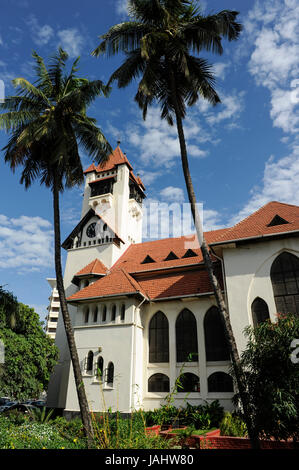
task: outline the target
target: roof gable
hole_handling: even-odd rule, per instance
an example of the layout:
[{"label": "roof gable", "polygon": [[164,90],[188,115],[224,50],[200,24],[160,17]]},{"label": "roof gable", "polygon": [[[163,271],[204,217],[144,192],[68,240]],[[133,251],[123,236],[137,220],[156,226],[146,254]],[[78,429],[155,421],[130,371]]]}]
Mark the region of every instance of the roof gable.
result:
[{"label": "roof gable", "polygon": [[[239,240],[251,239],[276,235],[283,234],[290,232],[299,232],[299,207],[297,206],[273,201],[268,203],[223,233],[215,240],[210,244],[212,245],[238,241]],[[276,223],[280,221],[282,223]]]}]

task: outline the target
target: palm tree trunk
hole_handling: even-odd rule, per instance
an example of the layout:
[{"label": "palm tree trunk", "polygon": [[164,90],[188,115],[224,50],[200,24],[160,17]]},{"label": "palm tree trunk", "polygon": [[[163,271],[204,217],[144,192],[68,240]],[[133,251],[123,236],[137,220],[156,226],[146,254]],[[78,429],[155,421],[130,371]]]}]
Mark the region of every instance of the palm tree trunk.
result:
[{"label": "palm tree trunk", "polygon": [[60,303],[69,349],[73,367],[75,381],[83,426],[88,445],[88,448],[91,448],[93,443],[93,431],[91,419],[83,381],[80,366],[78,355],[75,342],[73,330],[66,300],[64,288],[61,261],[61,247],[60,224],[59,195],[59,191],[57,183],[57,178],[54,171],[53,197],[54,217],[55,251],[55,264],[57,287],[59,294]]},{"label": "palm tree trunk", "polygon": [[249,402],[247,395],[244,374],[241,367],[239,355],[230,320],[230,317],[224,299],[223,295],[216,276],[214,272],[213,264],[210,256],[208,247],[204,236],[199,214],[196,203],[196,199],[188,163],[187,151],[182,120],[176,96],[175,76],[172,70],[171,77],[172,98],[176,117],[177,128],[180,145],[181,155],[181,160],[189,201],[197,235],[204,261],[214,293],[223,324],[225,334],[236,379],[239,393],[244,413],[246,424],[252,447],[256,449],[260,447],[258,436],[252,424]]}]

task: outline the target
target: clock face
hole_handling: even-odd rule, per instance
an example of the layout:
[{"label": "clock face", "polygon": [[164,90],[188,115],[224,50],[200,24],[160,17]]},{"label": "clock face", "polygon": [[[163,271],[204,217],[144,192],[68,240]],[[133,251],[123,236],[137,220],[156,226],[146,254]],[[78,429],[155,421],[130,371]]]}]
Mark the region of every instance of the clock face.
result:
[{"label": "clock face", "polygon": [[94,238],[96,235],[95,230],[96,224],[95,222],[91,224],[87,227],[86,231],[86,235],[90,238]]}]

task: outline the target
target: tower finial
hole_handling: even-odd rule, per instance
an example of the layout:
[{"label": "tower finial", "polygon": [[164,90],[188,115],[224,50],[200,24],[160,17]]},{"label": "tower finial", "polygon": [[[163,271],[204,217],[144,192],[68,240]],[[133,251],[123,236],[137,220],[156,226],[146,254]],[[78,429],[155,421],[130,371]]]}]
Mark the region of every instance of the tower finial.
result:
[{"label": "tower finial", "polygon": [[121,142],[119,139],[117,142],[117,146],[119,146]]}]

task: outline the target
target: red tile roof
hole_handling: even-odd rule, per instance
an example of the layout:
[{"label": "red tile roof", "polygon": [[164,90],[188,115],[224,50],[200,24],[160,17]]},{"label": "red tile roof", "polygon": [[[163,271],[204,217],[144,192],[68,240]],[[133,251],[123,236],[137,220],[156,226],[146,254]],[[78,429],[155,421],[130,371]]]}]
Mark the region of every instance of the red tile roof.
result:
[{"label": "red tile roof", "polygon": [[[115,264],[112,269],[117,269],[121,267],[130,273],[134,273],[142,271],[151,271],[159,269],[164,269],[196,264],[203,263],[202,254],[197,239],[194,235],[175,238],[171,238],[152,241],[135,244],[130,245],[126,251]],[[204,233],[207,243],[211,243],[211,241],[217,239],[220,235],[225,233],[229,229],[222,229]],[[193,250],[197,256],[184,258],[183,257],[189,248]],[[176,259],[165,261],[165,259],[171,251],[179,257]],[[153,263],[142,263],[148,255],[156,262]]]},{"label": "red tile roof", "polygon": [[[221,234],[217,238],[217,239],[210,242],[211,245],[224,243],[245,239],[255,238],[281,234],[286,232],[299,231],[299,207],[294,205],[286,204],[274,201],[268,203],[252,214]],[[289,222],[288,224],[268,226],[276,215],[277,215]]]},{"label": "red tile roof", "polygon": [[[200,248],[195,242],[195,235],[188,237],[170,238],[130,245],[125,252],[106,275],[90,286],[83,289],[72,296],[67,300],[78,300],[139,292],[149,299],[156,300],[192,295],[198,295],[213,292],[207,273],[203,267],[203,260]],[[209,245],[243,239],[250,239],[261,236],[280,234],[286,232],[299,231],[299,207],[272,201],[233,227],[207,232],[203,235]],[[268,227],[269,223],[277,215],[286,220],[289,224],[276,225]],[[221,268],[216,258],[212,257],[215,264],[215,271],[221,286],[223,288]],[[182,258],[188,249],[193,250],[197,256]],[[174,253],[179,258],[165,261],[170,252]],[[144,260],[148,255],[156,262],[143,264]]]},{"label": "red tile roof", "polygon": [[115,150],[111,153],[106,162],[101,163],[97,166],[93,163],[83,172],[86,174],[90,172],[96,171],[96,173],[100,173],[115,170],[117,166],[125,163],[128,165],[130,172],[130,176],[132,180],[136,182],[137,185],[141,186],[143,190],[146,190],[139,176],[136,177],[132,171],[133,169],[129,161],[122,151],[118,145]]},{"label": "red tile roof", "polygon": [[114,296],[112,295],[136,294],[140,292],[145,296],[145,294],[142,289],[136,281],[127,273],[121,269],[114,272],[110,272],[107,276],[105,276],[92,284],[82,289],[68,298],[67,301],[74,301],[78,300]]},{"label": "red tile roof", "polygon": [[90,263],[74,275],[77,276],[75,277],[84,276],[90,274],[100,274],[105,275],[107,272],[107,268],[100,260],[96,259]]}]

